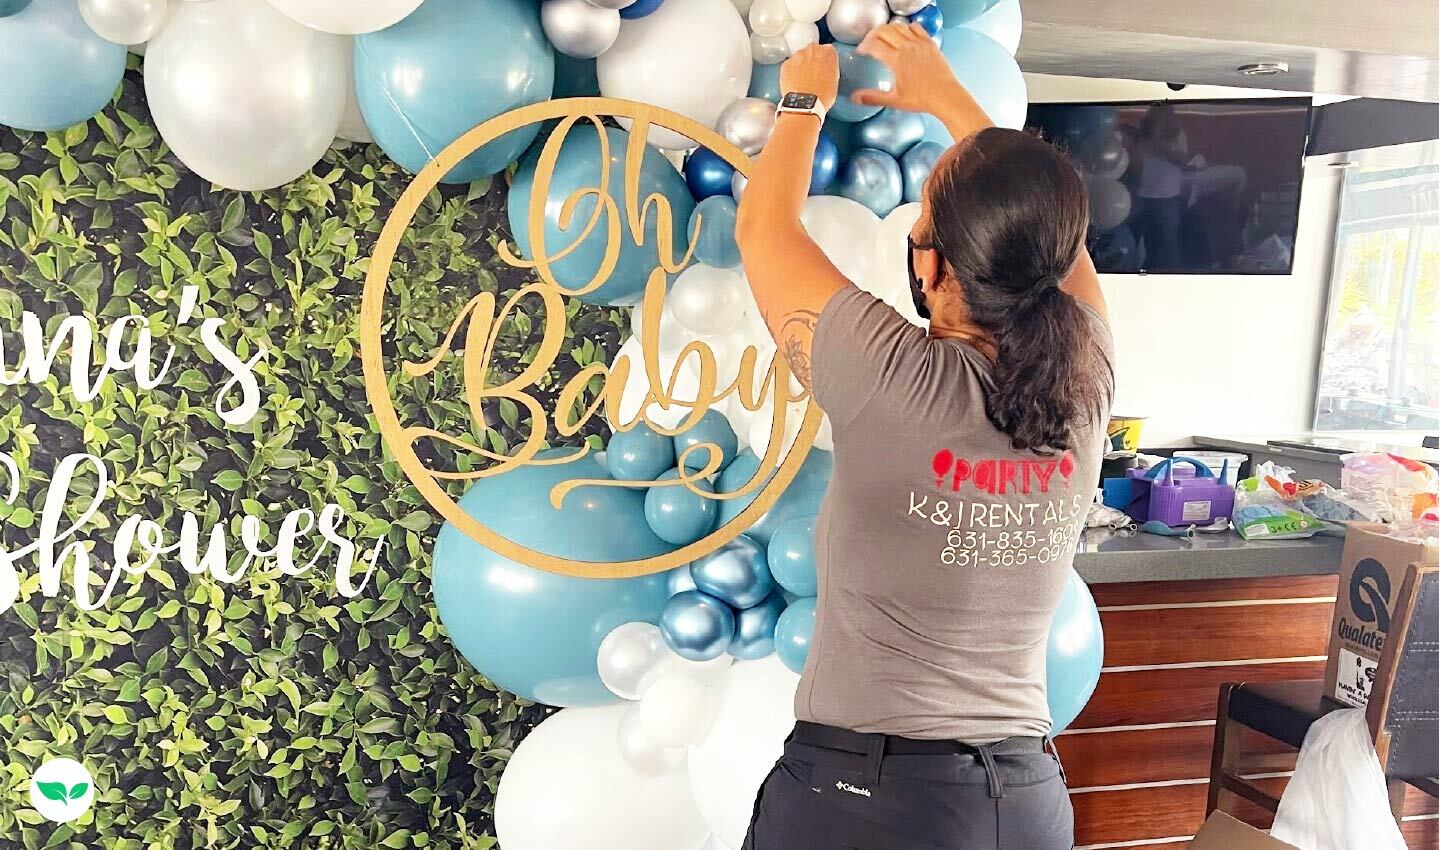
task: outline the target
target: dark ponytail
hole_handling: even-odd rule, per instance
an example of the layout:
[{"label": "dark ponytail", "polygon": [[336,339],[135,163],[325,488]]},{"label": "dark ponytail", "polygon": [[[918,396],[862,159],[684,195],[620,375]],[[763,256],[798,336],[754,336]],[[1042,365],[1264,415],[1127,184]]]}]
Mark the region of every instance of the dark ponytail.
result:
[{"label": "dark ponytail", "polygon": [[928,189],[933,241],[962,290],[970,320],[986,332],[995,346],[994,389],[986,400],[987,415],[996,428],[1009,435],[1015,449],[1046,453],[1073,448],[1076,431],[1100,420],[1108,410],[1113,384],[1113,370],[1100,334],[1099,319],[1060,289],[1082,250],[1089,218],[1087,194],[1076,170],[1056,149],[1036,138],[1014,130],[987,128],[970,137],[944,167],[932,175]]}]

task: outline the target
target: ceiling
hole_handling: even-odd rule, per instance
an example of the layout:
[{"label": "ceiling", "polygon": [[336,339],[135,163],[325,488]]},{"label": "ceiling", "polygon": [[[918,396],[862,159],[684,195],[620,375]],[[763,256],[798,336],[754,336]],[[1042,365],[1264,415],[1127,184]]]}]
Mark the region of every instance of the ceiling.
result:
[{"label": "ceiling", "polygon": [[[1023,0],[1025,24],[1017,58],[1025,72],[1246,87],[1351,96],[1440,101],[1440,8],[1434,0],[1199,0]],[[1288,74],[1250,78],[1237,72],[1238,65],[1259,62],[1288,62]]]}]

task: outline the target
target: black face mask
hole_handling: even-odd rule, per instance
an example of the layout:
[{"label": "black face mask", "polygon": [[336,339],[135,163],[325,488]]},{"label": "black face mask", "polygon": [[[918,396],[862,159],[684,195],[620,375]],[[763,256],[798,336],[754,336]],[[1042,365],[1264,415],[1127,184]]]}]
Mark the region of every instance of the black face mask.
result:
[{"label": "black face mask", "polygon": [[929,250],[934,247],[929,245],[917,245],[911,236],[907,234],[907,270],[912,301],[918,315],[923,319],[929,320],[931,315],[925,300],[922,288],[922,282],[916,277],[914,262],[914,252],[923,249]]}]

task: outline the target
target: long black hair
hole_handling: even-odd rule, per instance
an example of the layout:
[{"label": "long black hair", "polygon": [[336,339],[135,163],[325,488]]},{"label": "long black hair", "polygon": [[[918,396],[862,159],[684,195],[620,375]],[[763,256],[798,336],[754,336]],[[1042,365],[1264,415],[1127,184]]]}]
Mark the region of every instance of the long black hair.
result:
[{"label": "long black hair", "polygon": [[931,178],[928,186],[933,243],[960,286],[971,321],[987,332],[995,346],[994,388],[986,400],[987,415],[996,428],[1010,436],[1014,449],[1046,453],[1073,448],[1076,431],[1107,414],[1113,390],[1113,369],[1097,323],[1101,321],[1060,289],[1083,248],[1089,217],[1087,192],[1076,169],[1050,144],[1019,131],[991,127],[972,135]]}]

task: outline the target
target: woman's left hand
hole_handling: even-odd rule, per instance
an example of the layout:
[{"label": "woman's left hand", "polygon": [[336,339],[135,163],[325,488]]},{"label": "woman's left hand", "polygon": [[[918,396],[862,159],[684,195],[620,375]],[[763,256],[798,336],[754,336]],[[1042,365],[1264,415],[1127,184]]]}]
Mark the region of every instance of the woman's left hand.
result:
[{"label": "woman's left hand", "polygon": [[833,106],[838,94],[839,76],[838,58],[834,48],[829,45],[811,44],[783,62],[780,74],[780,86],[782,95],[794,92],[814,94],[827,110]]}]

